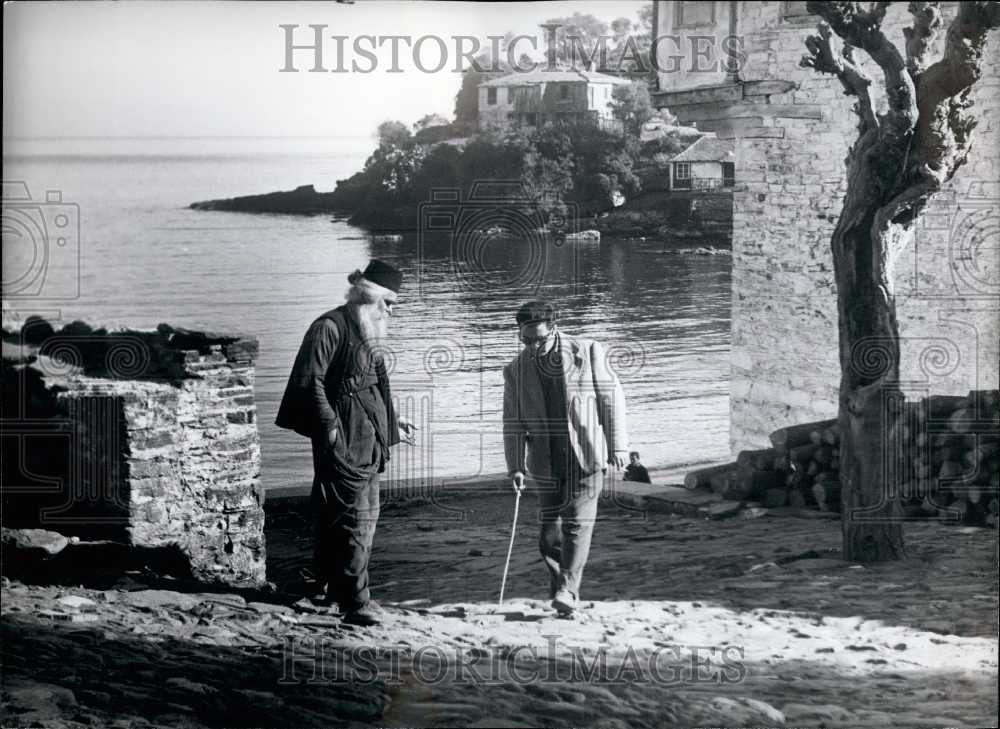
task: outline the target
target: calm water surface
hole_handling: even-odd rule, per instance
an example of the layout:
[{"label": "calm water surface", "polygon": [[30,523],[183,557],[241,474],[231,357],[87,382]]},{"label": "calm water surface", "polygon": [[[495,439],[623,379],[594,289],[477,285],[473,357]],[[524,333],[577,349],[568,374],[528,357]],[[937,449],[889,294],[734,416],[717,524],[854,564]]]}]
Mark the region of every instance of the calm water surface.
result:
[{"label": "calm water surface", "polygon": [[[64,202],[80,206],[79,259],[52,254],[49,285],[79,275],[79,297],[69,300],[29,300],[20,310],[108,325],[152,327],[161,322],[193,328],[243,331],[257,336],[261,346],[256,385],[265,484],[269,487],[294,485],[311,480],[309,450],[305,440],[272,425],[289,368],[306,327],[317,314],[342,302],[348,273],[376,256],[402,268],[407,280],[390,335],[392,382],[402,407],[421,427],[416,448],[398,447],[393,462],[395,475],[467,476],[504,471],[501,439],[502,365],[519,351],[512,312],[527,297],[549,297],[562,309],[561,326],[568,333],[601,339],[611,351],[626,391],[632,444],[652,467],[728,457],[730,257],[663,254],[659,243],[554,244],[536,240],[481,240],[458,246],[446,235],[423,241],[414,235],[399,243],[372,242],[363,231],[325,217],[264,216],[187,210],[191,201],[284,189],[310,183],[325,191],[360,167],[374,143],[368,139],[91,139],[83,140],[5,140],[3,180],[24,181],[37,201],[49,190],[60,190]],[[5,270],[16,250],[4,250]]]}]

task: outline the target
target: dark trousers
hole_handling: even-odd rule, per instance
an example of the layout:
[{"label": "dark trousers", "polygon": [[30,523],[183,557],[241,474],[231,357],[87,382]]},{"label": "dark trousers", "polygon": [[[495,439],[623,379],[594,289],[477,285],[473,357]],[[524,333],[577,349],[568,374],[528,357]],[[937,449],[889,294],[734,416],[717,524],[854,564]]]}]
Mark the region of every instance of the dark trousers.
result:
[{"label": "dark trousers", "polygon": [[348,611],[361,607],[370,600],[368,567],[375,530],[379,514],[379,473],[373,469],[366,480],[338,478],[330,463],[330,447],[318,440],[313,440],[314,477],[312,498],[316,520],[314,551],[316,570],[319,581],[327,583],[327,596],[337,602],[341,610]]},{"label": "dark trousers", "polygon": [[550,590],[552,595],[564,588],[578,598],[584,567],[588,558],[604,473],[599,471],[593,474],[577,479],[572,477],[539,481],[539,491],[542,523],[539,544],[540,551],[550,575]]}]

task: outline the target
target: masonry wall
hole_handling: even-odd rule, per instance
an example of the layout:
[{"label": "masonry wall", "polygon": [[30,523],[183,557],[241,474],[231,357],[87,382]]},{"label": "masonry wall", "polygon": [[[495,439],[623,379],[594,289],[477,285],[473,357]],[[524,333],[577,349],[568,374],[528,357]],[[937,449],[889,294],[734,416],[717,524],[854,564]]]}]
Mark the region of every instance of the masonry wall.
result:
[{"label": "masonry wall", "polygon": [[[736,137],[736,178],[740,184],[734,196],[731,422],[731,447],[735,450],[766,445],[768,432],[788,424],[830,417],[836,414],[839,373],[835,290],[829,242],[846,187],[844,158],[856,135],[856,119],[838,81],[799,67],[805,36],[814,29],[816,18],[784,19],[781,2],[742,2],[738,29],[745,39],[746,58],[740,74],[742,81],[792,81],[798,87],[768,98],[774,113],[764,117],[760,136]],[[913,396],[927,392],[965,394],[971,389],[995,389],[998,380],[1000,301],[1000,224],[1000,35],[993,33],[989,40],[986,71],[973,96],[980,121],[970,159],[929,210],[912,243],[896,264],[896,293],[902,344],[902,379]],[[905,2],[891,6],[884,28],[901,48],[903,26],[910,24]],[[869,74],[880,80],[879,70],[868,63]],[[954,13],[954,3],[946,5],[947,21]]]},{"label": "masonry wall", "polygon": [[[4,386],[8,393],[17,392],[5,431],[4,525],[40,527],[87,539],[108,538],[143,550],[169,550],[177,553],[192,577],[203,582],[245,586],[264,584],[265,568],[263,493],[260,481],[260,452],[253,387],[257,343],[253,338],[176,330],[162,325],[157,332],[59,331],[31,346],[25,366],[4,369]],[[34,437],[42,426],[66,437],[45,440]]]},{"label": "masonry wall", "polygon": [[656,3],[657,30],[656,36],[661,38],[656,47],[658,72],[658,88],[662,91],[673,91],[734,83],[727,72],[728,45],[723,45],[724,39],[733,30],[732,2],[718,2],[684,3],[668,1]]}]

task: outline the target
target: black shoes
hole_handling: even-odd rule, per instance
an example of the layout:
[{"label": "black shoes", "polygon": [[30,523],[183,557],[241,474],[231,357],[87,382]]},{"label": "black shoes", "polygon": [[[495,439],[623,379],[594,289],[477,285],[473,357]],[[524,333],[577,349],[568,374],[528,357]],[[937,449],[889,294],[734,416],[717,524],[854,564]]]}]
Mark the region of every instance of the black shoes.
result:
[{"label": "black shoes", "polygon": [[381,624],[381,609],[379,605],[373,601],[369,601],[363,605],[348,611],[343,618],[343,622],[353,625],[364,626],[372,626]]}]

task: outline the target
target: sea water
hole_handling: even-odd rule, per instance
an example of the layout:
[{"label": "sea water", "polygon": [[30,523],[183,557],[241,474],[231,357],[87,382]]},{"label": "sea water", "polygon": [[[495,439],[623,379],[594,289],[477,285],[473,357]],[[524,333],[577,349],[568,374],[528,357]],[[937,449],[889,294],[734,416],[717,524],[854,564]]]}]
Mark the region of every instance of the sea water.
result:
[{"label": "sea water", "polygon": [[26,313],[43,312],[57,324],[79,318],[96,325],[148,328],[163,322],[190,328],[246,332],[260,339],[256,392],[262,449],[262,478],[267,488],[306,485],[312,477],[308,442],[272,424],[302,334],[316,315],[343,302],[348,274],[375,256],[401,268],[407,278],[391,326],[387,357],[401,410],[418,424],[417,445],[395,448],[393,475],[407,477],[465,477],[504,471],[501,429],[503,366],[520,350],[513,312],[525,299],[548,298],[560,309],[559,327],[567,334],[601,340],[622,380],[627,400],[630,444],[651,468],[727,457],[731,261],[728,256],[668,255],[659,241],[571,243],[529,234],[514,239],[467,230],[408,233],[402,241],[373,242],[364,231],[327,216],[256,215],[189,210],[193,201],[290,189],[307,183],[324,192],[361,167],[375,142],[367,138],[241,138],[23,139],[4,140],[4,183],[24,183],[33,201],[5,201],[5,227],[10,211],[51,221],[63,210],[78,214],[78,228],[61,248],[48,241],[48,257],[28,264],[16,259],[25,249],[4,243],[5,286],[20,266],[49,268],[41,289],[7,299],[4,306]]}]

